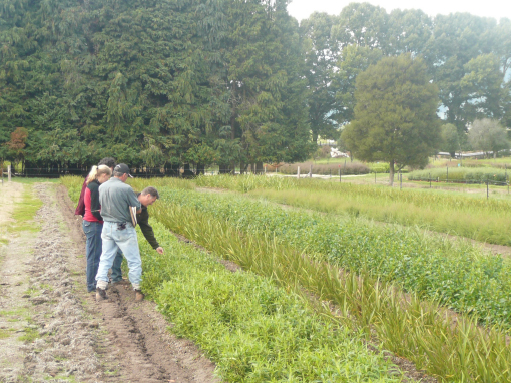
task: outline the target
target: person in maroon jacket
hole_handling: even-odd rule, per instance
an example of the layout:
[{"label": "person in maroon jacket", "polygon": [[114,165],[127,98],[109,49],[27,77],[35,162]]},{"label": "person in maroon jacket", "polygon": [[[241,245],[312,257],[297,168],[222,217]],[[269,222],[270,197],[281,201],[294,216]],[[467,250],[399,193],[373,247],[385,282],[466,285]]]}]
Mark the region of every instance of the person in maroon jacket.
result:
[{"label": "person in maroon jacket", "polygon": [[93,166],[93,167],[86,180],[86,187],[84,193],[84,203],[85,211],[82,224],[83,230],[86,237],[86,270],[87,288],[88,292],[96,292],[96,280],[95,280],[102,251],[102,241],[101,236],[103,225],[103,220],[100,213],[101,209],[99,201],[99,185],[109,180],[112,173],[111,169],[106,165]]},{"label": "person in maroon jacket", "polygon": [[[85,188],[86,190],[88,176],[86,176],[82,186],[82,188],[77,207],[75,211],[75,215],[81,216],[83,217],[85,213],[84,197],[85,193]],[[114,168],[116,165],[116,160],[111,157],[105,157],[99,161],[98,166],[103,165],[107,165],[112,171],[112,173]]]}]

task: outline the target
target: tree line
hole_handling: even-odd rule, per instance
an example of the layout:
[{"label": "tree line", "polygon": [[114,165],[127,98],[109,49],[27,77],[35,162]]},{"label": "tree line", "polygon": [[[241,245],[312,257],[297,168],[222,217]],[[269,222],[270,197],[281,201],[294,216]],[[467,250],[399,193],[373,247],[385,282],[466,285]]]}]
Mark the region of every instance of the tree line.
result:
[{"label": "tree line", "polygon": [[[134,166],[178,168],[191,163],[200,171],[213,162],[226,171],[252,164],[303,161],[315,150],[318,137],[338,139],[341,130],[357,124],[357,107],[361,108],[356,92],[358,75],[390,58],[418,63],[421,80],[433,97],[414,99],[430,108],[426,113],[437,125],[436,109],[462,135],[475,119],[489,118],[511,127],[511,83],[508,70],[511,65],[511,20],[497,20],[464,14],[430,17],[419,10],[393,11],[388,13],[382,8],[365,3],[350,3],[338,16],[316,13],[300,23],[287,13],[288,0],[129,0],[121,2],[113,0],[0,0],[0,158],[35,166],[85,167],[108,155]],[[352,149],[363,151],[356,139]],[[421,137],[423,129],[419,126],[414,128]]]}]

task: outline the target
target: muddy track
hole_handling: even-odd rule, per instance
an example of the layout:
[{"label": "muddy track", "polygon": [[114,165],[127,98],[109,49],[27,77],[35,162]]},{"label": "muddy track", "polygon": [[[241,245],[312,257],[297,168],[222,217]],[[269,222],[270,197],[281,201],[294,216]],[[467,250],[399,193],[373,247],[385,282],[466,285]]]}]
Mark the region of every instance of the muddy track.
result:
[{"label": "muddy track", "polygon": [[85,244],[81,226],[81,217],[74,217],[74,208],[64,187],[50,184],[36,184],[35,189],[43,204],[36,217],[41,226],[39,233],[13,239],[2,253],[2,293],[0,297],[0,309],[5,313],[5,323],[18,333],[32,334],[35,338],[24,342],[11,336],[8,343],[1,339],[0,345],[14,362],[0,367],[0,382],[50,381],[57,382],[72,379],[81,382],[219,382],[213,375],[215,365],[202,355],[192,342],[174,337],[166,331],[169,324],[158,312],[154,303],[146,301],[136,303],[130,286],[111,287],[107,291],[109,298],[107,302],[95,303],[95,294],[86,292],[85,281]]}]

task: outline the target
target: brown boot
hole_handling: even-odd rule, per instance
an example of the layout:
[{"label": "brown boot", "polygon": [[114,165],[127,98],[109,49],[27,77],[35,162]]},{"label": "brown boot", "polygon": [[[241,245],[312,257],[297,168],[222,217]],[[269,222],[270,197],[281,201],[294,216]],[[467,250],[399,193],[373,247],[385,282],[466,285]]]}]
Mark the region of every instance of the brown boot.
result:
[{"label": "brown boot", "polygon": [[140,291],[142,290],[134,290],[135,292],[135,301],[138,302],[142,301],[143,300],[145,295]]},{"label": "brown boot", "polygon": [[102,301],[107,300],[107,298],[106,291],[104,289],[96,288],[96,301],[98,302]]}]

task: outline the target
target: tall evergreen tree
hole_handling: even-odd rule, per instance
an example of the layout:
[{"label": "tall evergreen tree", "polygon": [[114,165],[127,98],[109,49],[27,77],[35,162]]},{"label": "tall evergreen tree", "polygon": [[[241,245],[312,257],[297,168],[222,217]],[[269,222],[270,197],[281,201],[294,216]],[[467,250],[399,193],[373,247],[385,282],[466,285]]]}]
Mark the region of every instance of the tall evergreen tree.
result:
[{"label": "tall evergreen tree", "polygon": [[373,161],[387,161],[390,165],[390,184],[394,181],[395,163],[398,170],[407,165],[421,166],[427,164],[428,158],[438,146],[440,135],[438,118],[436,114],[438,99],[436,86],[429,82],[426,67],[422,60],[417,58],[413,59],[410,54],[404,54],[397,57],[384,58],[376,64],[371,66],[357,77],[355,117],[343,132],[342,139],[358,159]]}]

